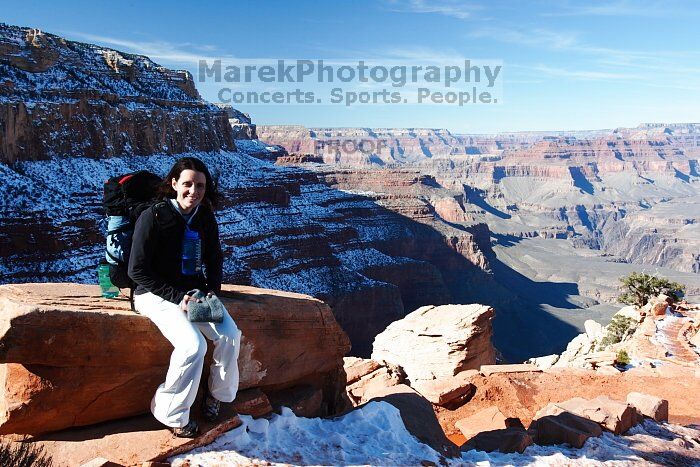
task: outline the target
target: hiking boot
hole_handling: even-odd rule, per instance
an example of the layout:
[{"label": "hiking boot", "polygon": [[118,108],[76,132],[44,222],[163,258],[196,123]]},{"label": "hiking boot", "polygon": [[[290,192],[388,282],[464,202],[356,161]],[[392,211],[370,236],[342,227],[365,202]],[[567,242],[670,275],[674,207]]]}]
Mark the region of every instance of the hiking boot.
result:
[{"label": "hiking boot", "polygon": [[202,403],[202,413],[205,419],[210,422],[215,422],[219,415],[221,406],[221,402],[212,396],[211,394],[207,393]]},{"label": "hiking boot", "polygon": [[199,429],[198,425],[195,420],[190,420],[186,426],[178,428],[171,428],[172,433],[177,437],[184,438],[196,438],[199,434]]}]

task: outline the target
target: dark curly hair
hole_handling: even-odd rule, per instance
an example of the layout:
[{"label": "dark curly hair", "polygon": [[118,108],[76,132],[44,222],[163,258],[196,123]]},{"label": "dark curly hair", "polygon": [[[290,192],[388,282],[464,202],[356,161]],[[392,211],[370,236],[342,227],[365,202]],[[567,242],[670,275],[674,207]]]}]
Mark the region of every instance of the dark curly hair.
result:
[{"label": "dark curly hair", "polygon": [[183,157],[176,162],[158,187],[159,199],[176,198],[176,193],[172,186],[172,179],[179,180],[180,175],[183,171],[188,169],[200,172],[205,175],[206,183],[204,198],[202,202],[213,209],[217,208],[219,201],[219,194],[217,185],[206,166],[201,160],[193,157]]}]

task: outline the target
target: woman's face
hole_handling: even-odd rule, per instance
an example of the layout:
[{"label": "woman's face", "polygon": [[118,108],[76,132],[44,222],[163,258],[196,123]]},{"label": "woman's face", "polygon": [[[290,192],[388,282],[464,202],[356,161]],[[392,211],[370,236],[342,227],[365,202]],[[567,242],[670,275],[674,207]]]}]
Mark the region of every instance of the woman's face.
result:
[{"label": "woman's face", "polygon": [[200,204],[204,197],[206,186],[206,178],[204,173],[189,169],[185,169],[180,174],[179,179],[172,178],[171,184],[177,195],[176,200],[183,211],[187,214]]}]

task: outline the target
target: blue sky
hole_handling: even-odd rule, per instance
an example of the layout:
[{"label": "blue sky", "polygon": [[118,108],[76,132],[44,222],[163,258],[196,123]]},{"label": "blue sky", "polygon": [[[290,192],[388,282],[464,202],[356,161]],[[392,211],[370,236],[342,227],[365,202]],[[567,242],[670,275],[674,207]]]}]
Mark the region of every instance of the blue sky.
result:
[{"label": "blue sky", "polygon": [[[450,62],[465,58],[503,61],[503,104],[459,107],[444,105],[374,105],[346,107],[341,105],[236,105],[260,124],[299,124],[308,126],[419,127],[444,128],[463,133],[533,130],[593,129],[635,125],[642,122],[700,122],[700,1],[486,1],[411,0],[339,1],[180,2],[93,1],[53,2],[0,0],[0,21],[21,26],[31,26],[78,41],[90,42],[124,51],[148,55],[160,65],[191,70],[196,75],[198,58],[278,58],[419,61],[429,58]],[[217,86],[197,85],[206,99],[217,102]]]}]

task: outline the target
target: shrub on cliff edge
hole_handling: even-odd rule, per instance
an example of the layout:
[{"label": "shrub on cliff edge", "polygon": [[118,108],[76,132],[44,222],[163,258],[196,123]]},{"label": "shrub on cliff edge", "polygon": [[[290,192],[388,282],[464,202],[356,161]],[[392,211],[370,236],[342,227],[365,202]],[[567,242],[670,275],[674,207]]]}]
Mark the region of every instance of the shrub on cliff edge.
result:
[{"label": "shrub on cliff edge", "polygon": [[642,307],[653,297],[663,293],[667,295],[675,301],[679,300],[685,290],[685,286],[679,283],[670,281],[667,279],[650,275],[645,273],[632,272],[630,275],[620,278],[622,293],[617,299],[621,302]]},{"label": "shrub on cliff edge", "polygon": [[622,341],[626,336],[634,330],[635,322],[631,318],[623,316],[614,316],[610,323],[606,328],[606,333],[599,345],[599,349],[603,350],[609,345],[615,344]]},{"label": "shrub on cliff edge", "polygon": [[629,364],[631,360],[626,350],[622,349],[618,351],[616,358],[616,362],[618,365],[625,366]]}]

